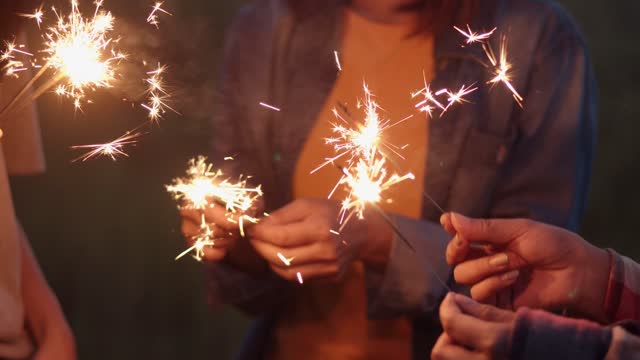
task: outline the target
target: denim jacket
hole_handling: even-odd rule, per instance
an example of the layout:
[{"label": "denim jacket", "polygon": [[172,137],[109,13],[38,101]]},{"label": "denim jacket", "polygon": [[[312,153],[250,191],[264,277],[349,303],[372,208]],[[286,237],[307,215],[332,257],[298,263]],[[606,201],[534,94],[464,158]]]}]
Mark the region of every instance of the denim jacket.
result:
[{"label": "denim jacket", "polygon": [[[596,89],[585,45],[577,28],[564,11],[551,0],[482,0],[482,7],[470,25],[472,29],[487,30],[496,27],[504,33],[513,73],[513,83],[525,100],[523,110],[503,87],[480,86],[469,98],[471,103],[451,109],[445,118],[430,122],[428,158],[424,188],[445,209],[476,217],[526,217],[575,230],[583,213],[590,175],[595,141]],[[339,0],[262,0],[251,3],[241,11],[228,31],[213,123],[212,154],[214,161],[234,154],[236,161],[228,163],[228,172],[249,174],[264,187],[267,210],[279,208],[292,200],[292,177],[297,158],[316,119],[338,75],[333,52],[340,48],[343,2]],[[370,317],[409,315],[414,319],[414,358],[423,358],[438,333],[437,306],[446,292],[434,276],[432,268],[443,278],[449,279],[451,272],[444,259],[446,241],[430,239],[443,237],[438,223],[439,209],[425,200],[421,222],[395,217],[399,227],[416,246],[415,254],[400,241],[394,241],[385,273],[366,269]],[[272,275],[261,278],[252,277],[224,263],[208,265],[210,297],[216,302],[231,303],[264,319],[274,318],[283,300],[297,287]],[[484,56],[477,47],[460,47],[464,40],[451,28],[435,38],[436,77],[432,88],[453,88],[472,83],[483,84],[492,76],[483,62]],[[269,342],[269,322],[262,321],[262,332],[253,333],[244,358],[258,358]],[[282,108],[278,113],[259,106],[260,101]]]}]

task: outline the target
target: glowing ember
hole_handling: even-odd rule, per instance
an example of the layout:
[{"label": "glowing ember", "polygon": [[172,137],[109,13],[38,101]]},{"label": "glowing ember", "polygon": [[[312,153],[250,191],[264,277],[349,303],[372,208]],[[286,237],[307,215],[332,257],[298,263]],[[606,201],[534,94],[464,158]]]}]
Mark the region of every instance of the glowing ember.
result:
[{"label": "glowing ember", "polygon": [[172,16],[172,14],[162,8],[163,2],[157,2],[152,6],[152,10],[151,12],[147,18],[147,22],[152,25],[156,26],[157,29],[159,25],[158,13],[163,13]]},{"label": "glowing ember", "polygon": [[263,102],[260,102],[259,104],[264,107],[275,111],[281,111],[281,109]]}]

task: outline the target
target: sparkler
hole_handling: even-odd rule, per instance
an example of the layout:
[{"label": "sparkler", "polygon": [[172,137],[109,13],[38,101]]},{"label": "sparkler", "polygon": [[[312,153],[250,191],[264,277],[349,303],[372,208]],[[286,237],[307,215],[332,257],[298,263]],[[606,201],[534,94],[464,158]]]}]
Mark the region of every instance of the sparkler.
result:
[{"label": "sparkler", "polygon": [[[45,48],[40,52],[45,54],[42,60],[46,65],[37,65],[38,62],[31,53],[19,49],[24,46],[7,43],[7,48],[1,57],[8,62],[4,67],[6,75],[13,75],[25,69],[25,62],[17,58],[18,54],[30,58],[32,66],[41,69],[24,87],[0,113],[0,120],[11,112],[34,100],[47,90],[64,80],[63,84],[58,85],[56,93],[61,96],[71,98],[76,108],[80,108],[88,92],[100,88],[110,87],[117,74],[115,66],[126,56],[115,48],[117,41],[112,35],[114,22],[112,14],[102,8],[103,0],[96,1],[93,17],[85,17],[80,11],[77,0],[71,0],[71,13],[65,16],[54,7],[51,8],[57,19],[56,24],[47,28],[43,35]],[[53,70],[53,76],[37,88],[32,93],[28,91],[49,69]],[[44,13],[40,7],[32,14],[22,14],[36,21],[39,27],[43,21]]]},{"label": "sparkler", "polygon": [[152,25],[156,26],[156,28],[159,28],[159,25],[158,12],[166,14],[170,16],[172,16],[172,14],[162,8],[163,2],[157,2],[152,6],[152,10],[151,12],[147,18],[147,22]]},{"label": "sparkler", "polygon": [[512,94],[513,97],[519,106],[523,108],[523,98],[514,87],[511,81],[512,80],[510,72],[512,65],[508,62],[508,58],[506,42],[506,38],[504,35],[501,39],[499,55],[497,57],[488,41],[496,30],[496,28],[486,33],[477,33],[472,31],[468,24],[467,27],[468,31],[464,31],[457,27],[453,27],[464,36],[467,44],[480,43],[486,56],[493,67],[494,77],[486,83],[494,85],[501,82]]},{"label": "sparkler", "polygon": [[394,123],[389,120],[381,120],[379,112],[380,106],[374,101],[374,97],[365,83],[363,87],[365,95],[364,102],[358,101],[358,108],[364,107],[365,115],[364,121],[353,125],[334,107],[333,113],[338,122],[332,122],[332,132],[336,135],[325,139],[325,144],[330,145],[334,148],[336,155],[330,158],[311,171],[312,174],[324,167],[344,157],[348,168],[357,161],[358,157],[368,159],[379,153],[385,156],[387,151],[396,155],[402,158],[402,155],[397,151],[401,148],[384,140],[383,136],[383,132],[408,120],[414,116],[411,115]]},{"label": "sparkler", "polygon": [[[347,196],[342,202],[340,217],[341,226],[338,232],[342,231],[351,218],[355,215],[360,219],[364,219],[364,212],[367,206],[371,204],[379,204],[383,199],[383,192],[395,185],[406,180],[415,180],[414,174],[408,173],[404,175],[393,174],[388,176],[388,171],[385,165],[385,159],[377,154],[368,159],[360,159],[354,168],[342,168],[344,174],[338,184],[345,185],[349,192]],[[386,199],[387,202],[391,202],[391,199]]]},{"label": "sparkler", "polygon": [[[190,160],[186,177],[174,179],[172,184],[166,186],[168,192],[172,194],[176,200],[184,202],[183,207],[203,211],[208,208],[221,204],[225,209],[228,221],[239,224],[241,235],[244,235],[244,221],[255,223],[259,220],[246,214],[263,194],[260,186],[251,188],[246,184],[249,178],[240,176],[237,182],[225,177],[222,171],[214,169],[212,164],[208,164],[206,158],[201,156],[195,159]],[[209,245],[213,241],[211,237],[203,236],[202,232],[205,228],[201,226],[201,233],[195,238],[197,245],[203,247]],[[189,250],[198,250],[198,247],[193,247]],[[199,239],[205,239],[200,242],[196,241]]]}]

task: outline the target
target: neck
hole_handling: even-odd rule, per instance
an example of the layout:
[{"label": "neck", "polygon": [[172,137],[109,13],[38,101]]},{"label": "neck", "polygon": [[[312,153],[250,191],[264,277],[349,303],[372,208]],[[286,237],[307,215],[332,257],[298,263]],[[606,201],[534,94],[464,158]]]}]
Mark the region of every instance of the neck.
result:
[{"label": "neck", "polygon": [[377,22],[393,24],[416,24],[421,15],[420,11],[422,10],[425,0],[351,0],[350,4],[352,9],[361,15]]}]

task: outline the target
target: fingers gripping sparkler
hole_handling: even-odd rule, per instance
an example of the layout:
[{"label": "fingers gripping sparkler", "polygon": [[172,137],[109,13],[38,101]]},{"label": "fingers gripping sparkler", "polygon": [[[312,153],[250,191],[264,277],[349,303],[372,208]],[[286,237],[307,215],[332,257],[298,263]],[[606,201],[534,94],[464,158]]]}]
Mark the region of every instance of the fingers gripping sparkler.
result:
[{"label": "fingers gripping sparkler", "polygon": [[200,232],[194,239],[196,243],[188,252],[196,249],[196,258],[200,260],[204,246],[212,246],[215,242],[211,228],[204,217],[204,210],[216,206],[224,206],[228,222],[238,222],[241,234],[245,234],[243,225],[245,221],[256,223],[257,219],[248,215],[247,212],[254,206],[256,202],[263,194],[260,186],[254,187],[248,187],[247,182],[249,178],[241,176],[236,183],[225,176],[221,170],[213,168],[213,164],[208,164],[205,156],[190,160],[186,177],[174,179],[172,184],[166,186],[167,191],[172,194],[175,200],[183,202],[185,208],[200,210],[203,214]]}]

